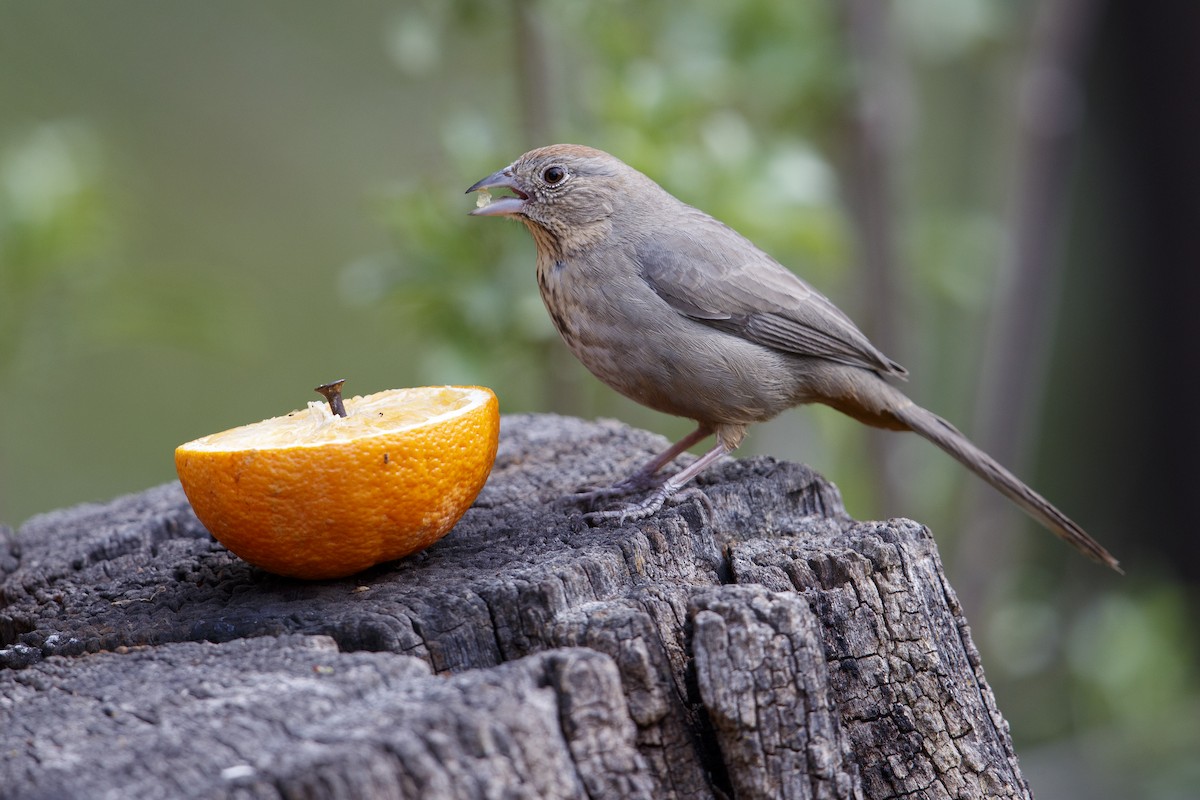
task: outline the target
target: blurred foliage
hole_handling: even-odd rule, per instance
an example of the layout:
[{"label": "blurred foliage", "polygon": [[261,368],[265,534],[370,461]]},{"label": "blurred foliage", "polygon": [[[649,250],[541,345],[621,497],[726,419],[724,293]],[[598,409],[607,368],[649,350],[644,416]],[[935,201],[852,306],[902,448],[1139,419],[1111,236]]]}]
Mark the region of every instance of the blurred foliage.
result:
[{"label": "blurred foliage", "polygon": [[1160,576],[1140,576],[1129,586],[1063,598],[1061,579],[1050,570],[1029,565],[1013,578],[986,614],[976,617],[987,674],[1012,729],[1027,776],[1037,795],[1109,798],[1192,798],[1200,777],[1200,766],[1193,757],[1200,738],[1200,680],[1192,598]]},{"label": "blurred foliage", "polygon": [[35,127],[0,151],[0,263],[5,267],[0,273],[0,376],[7,377],[19,360],[86,336],[88,301],[102,282],[102,261],[108,232],[100,193],[102,165],[95,134],[83,123],[56,122]]},{"label": "blurred foliage", "polygon": [[[686,6],[654,0],[369,2],[333,8],[312,1],[19,4],[0,2],[0,282],[0,379],[21,392],[0,417],[0,520],[13,524],[42,509],[138,489],[171,478],[171,448],[185,439],[301,406],[317,383],[346,376],[351,393],[419,383],[480,383],[495,387],[505,410],[609,415],[677,437],[690,425],[637,407],[604,388],[566,354],[540,305],[529,237],[517,224],[468,218],[467,186],[549,137],[607,149],[740,231],[861,318],[858,242],[843,206],[851,117],[860,68],[846,42],[845,3],[699,0]],[[1194,757],[1200,743],[1194,599],[1162,578],[1110,583],[1048,543],[1035,562],[1001,574],[984,607],[966,609],[1028,776],[1038,796],[1177,798],[1200,782]],[[904,340],[879,344],[913,372],[913,398],[969,428],[979,353],[1007,232],[1005,207],[1014,161],[1016,82],[1037,4],[966,0],[910,0],[890,5],[903,75],[895,175]],[[905,514],[929,522],[952,562],[951,516],[964,479],[958,467],[922,441],[901,442],[905,507],[880,509],[867,484],[862,428],[829,411],[793,412],[752,431],[744,450],[806,461],[838,482],[855,517]],[[540,72],[523,63],[540,52],[548,68]]]}]

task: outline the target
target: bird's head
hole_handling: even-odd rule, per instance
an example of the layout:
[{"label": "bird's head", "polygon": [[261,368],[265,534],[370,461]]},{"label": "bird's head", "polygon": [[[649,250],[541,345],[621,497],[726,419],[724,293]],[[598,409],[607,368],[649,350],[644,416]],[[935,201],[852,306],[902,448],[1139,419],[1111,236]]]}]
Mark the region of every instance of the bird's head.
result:
[{"label": "bird's head", "polygon": [[[483,193],[477,208],[470,213],[477,216],[508,216],[524,222],[540,244],[563,253],[592,242],[608,233],[611,218],[622,202],[632,176],[641,175],[611,155],[595,149],[578,145],[558,144],[527,152],[510,165],[475,183],[466,191]],[[512,193],[492,199],[488,189],[507,189]]]}]

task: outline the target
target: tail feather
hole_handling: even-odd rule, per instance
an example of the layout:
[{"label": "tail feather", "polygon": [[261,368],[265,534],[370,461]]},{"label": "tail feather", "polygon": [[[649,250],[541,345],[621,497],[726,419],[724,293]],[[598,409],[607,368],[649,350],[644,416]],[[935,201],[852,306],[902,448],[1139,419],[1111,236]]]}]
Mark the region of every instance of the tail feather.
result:
[{"label": "tail feather", "polygon": [[972,443],[949,422],[904,398],[904,404],[888,409],[893,416],[913,431],[931,441],[979,476],[1049,530],[1093,560],[1106,565],[1120,573],[1119,563],[1106,549],[1091,537],[1077,524],[1017,477]]}]

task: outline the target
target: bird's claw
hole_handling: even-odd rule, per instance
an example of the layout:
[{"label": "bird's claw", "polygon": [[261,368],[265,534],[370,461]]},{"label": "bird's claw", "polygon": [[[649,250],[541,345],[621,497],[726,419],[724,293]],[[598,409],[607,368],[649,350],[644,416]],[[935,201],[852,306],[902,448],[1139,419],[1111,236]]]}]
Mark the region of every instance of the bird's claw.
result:
[{"label": "bird's claw", "polygon": [[682,490],[676,494],[671,499],[672,505],[677,505],[690,500],[694,500],[702,505],[709,514],[710,518],[713,515],[714,509],[712,502],[708,494],[698,487],[693,486]]},{"label": "bird's claw", "polygon": [[618,524],[643,519],[652,515],[664,505],[667,497],[657,492],[640,503],[625,505],[619,508],[599,511],[594,511],[584,514],[584,519],[591,524],[596,524],[607,521],[616,520]]},{"label": "bird's claw", "polygon": [[694,487],[679,491],[669,491],[665,485],[641,502],[624,506],[620,508],[590,512],[583,515],[585,520],[591,524],[595,524],[616,519],[618,524],[643,519],[653,515],[669,502],[673,505],[689,500],[697,500],[711,513],[712,509],[711,501],[703,491]]},{"label": "bird's claw", "polygon": [[562,498],[565,502],[578,506],[592,506],[601,501],[637,494],[653,488],[658,488],[663,482],[663,478],[639,473],[610,486],[575,493]]}]

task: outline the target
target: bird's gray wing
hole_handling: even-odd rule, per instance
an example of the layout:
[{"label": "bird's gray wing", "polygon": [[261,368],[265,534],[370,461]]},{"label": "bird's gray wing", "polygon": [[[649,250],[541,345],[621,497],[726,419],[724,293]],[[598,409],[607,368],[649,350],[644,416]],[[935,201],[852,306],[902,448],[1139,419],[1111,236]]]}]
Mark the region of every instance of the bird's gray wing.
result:
[{"label": "bird's gray wing", "polygon": [[792,354],[822,358],[898,377],[906,376],[906,370],[879,351],[841,310],[821,294],[734,231],[698,211],[698,218],[636,245],[634,254],[647,284],[678,313],[762,345]]}]

